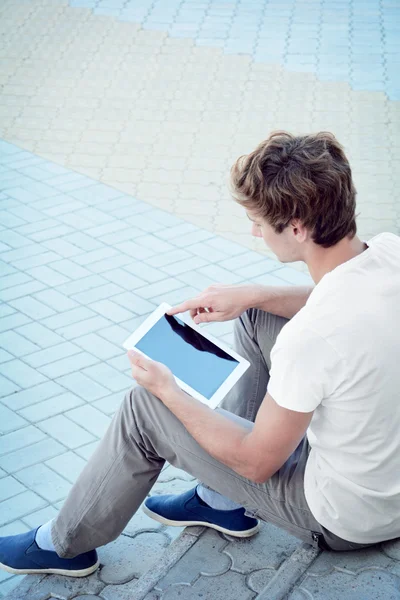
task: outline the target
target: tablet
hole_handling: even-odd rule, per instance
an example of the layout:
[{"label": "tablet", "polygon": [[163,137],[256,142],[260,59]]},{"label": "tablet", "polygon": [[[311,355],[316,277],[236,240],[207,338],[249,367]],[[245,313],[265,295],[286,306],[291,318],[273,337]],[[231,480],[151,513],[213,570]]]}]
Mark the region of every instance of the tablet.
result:
[{"label": "tablet", "polygon": [[179,386],[189,394],[213,408],[215,408],[251,364],[227,346],[195,324],[188,315],[170,316],[165,313],[172,307],[163,302],[122,345],[127,349],[134,349],[151,359],[163,363],[171,370]]}]

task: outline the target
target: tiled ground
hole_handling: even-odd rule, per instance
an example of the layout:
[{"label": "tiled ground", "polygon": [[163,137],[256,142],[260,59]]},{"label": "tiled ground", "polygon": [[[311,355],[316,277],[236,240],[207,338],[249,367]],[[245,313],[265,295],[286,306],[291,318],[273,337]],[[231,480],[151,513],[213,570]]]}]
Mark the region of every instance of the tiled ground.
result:
[{"label": "tiled ground", "polygon": [[232,204],[225,184],[230,165],[238,156],[252,149],[272,129],[284,128],[298,133],[326,129],[333,131],[345,146],[351,160],[358,190],[359,230],[365,239],[383,230],[399,232],[400,90],[398,77],[400,60],[399,24],[400,6],[396,0],[291,0],[246,2],[205,0],[3,0],[0,7],[2,40],[0,51],[2,93],[0,100],[0,133],[4,138],[53,161],[90,176],[212,232],[264,252],[264,248],[252,239],[238,207]]},{"label": "tiled ground", "polygon": [[[384,230],[400,233],[399,189],[400,61],[400,3],[396,0],[253,0],[246,2],[218,0],[2,0],[0,7],[0,134],[8,143],[0,144],[0,534],[26,530],[53,516],[108,423],[125,390],[131,383],[121,342],[159,301],[178,302],[215,281],[301,284],[308,277],[259,254],[266,250],[253,241],[240,208],[231,201],[225,184],[229,168],[237,156],[250,150],[272,129],[285,128],[297,133],[329,128],[343,142],[353,166],[358,191],[359,231],[365,239]],[[152,591],[145,600],[174,599],[177,585],[183,598],[226,598],[226,585],[252,599],[268,584],[265,600],[283,596],[281,582],[289,583],[302,562],[300,549],[286,562],[292,541],[284,541],[280,560],[272,553],[279,550],[279,533],[263,529],[264,569],[258,564],[259,542],[231,547],[223,537],[208,533],[198,539],[216,563],[202,575],[177,570]],[[399,598],[399,546],[386,546],[383,551],[345,557],[336,563],[329,553],[322,554],[290,599],[341,597],[354,599]],[[133,600],[131,585],[180,532],[159,527],[139,513],[117,543],[102,553],[102,562],[115,564],[81,587],[74,583],[67,596],[100,593],[105,600]],[[193,484],[187,476],[168,467],[154,491],[181,490]],[[0,573],[0,598],[19,581]],[[231,342],[231,324],[213,326],[215,334]],[[53,580],[51,592],[65,598],[64,584]],[[48,598],[49,589],[42,586],[34,599]],[[201,568],[195,544],[190,558]],[[194,533],[182,541],[190,546]],[[278,589],[274,575],[279,568]]]},{"label": "tiled ground", "polygon": [[[236,283],[248,281],[287,285],[309,281],[307,276],[188,223],[112,188],[3,142],[0,146],[1,193],[0,198],[0,348],[0,534],[24,531],[53,516],[105,429],[124,392],[132,385],[128,363],[122,343],[146,315],[161,301],[178,303],[217,281]],[[187,475],[167,470],[154,490],[159,492],[186,486]],[[211,325],[210,330],[230,344],[231,322]],[[0,571],[0,594],[5,592],[15,581]],[[169,538],[159,535],[148,539],[150,546],[164,547]],[[137,521],[141,527],[156,529],[151,521],[139,515]]]}]

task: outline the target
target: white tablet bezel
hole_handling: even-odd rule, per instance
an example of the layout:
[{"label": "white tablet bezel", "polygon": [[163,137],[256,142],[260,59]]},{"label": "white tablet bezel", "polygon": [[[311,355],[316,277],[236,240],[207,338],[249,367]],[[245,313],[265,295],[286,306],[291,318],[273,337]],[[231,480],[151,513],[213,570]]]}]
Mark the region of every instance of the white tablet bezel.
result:
[{"label": "white tablet bezel", "polygon": [[[205,330],[194,323],[188,313],[183,313],[176,316],[193,329],[238,361],[238,364],[232,372],[216,391],[210,399],[208,399],[190,386],[175,376],[175,380],[181,388],[190,395],[211,407],[215,408],[231,389],[238,380],[249,367],[250,363],[225,344],[217,339]],[[136,345],[153,326],[171,307],[166,303],[162,303],[154,312],[145,319],[134,333],[126,339],[122,346],[127,350],[134,349],[141,354],[149,358],[146,354],[139,350]]]}]

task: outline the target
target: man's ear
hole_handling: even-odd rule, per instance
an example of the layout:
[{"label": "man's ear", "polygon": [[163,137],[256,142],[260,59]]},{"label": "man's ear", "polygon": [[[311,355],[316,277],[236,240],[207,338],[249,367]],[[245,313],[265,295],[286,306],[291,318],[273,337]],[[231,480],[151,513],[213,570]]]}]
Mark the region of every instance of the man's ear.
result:
[{"label": "man's ear", "polygon": [[297,242],[302,243],[303,243],[308,240],[309,234],[309,233],[306,227],[297,219],[293,219],[290,224],[291,229],[294,236]]}]

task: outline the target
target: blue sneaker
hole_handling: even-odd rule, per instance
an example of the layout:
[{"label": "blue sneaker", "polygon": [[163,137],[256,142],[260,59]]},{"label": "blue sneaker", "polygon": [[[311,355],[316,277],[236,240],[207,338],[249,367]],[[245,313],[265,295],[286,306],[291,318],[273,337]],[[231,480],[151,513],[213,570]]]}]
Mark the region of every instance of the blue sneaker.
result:
[{"label": "blue sneaker", "polygon": [[179,495],[155,495],[146,499],[143,509],[146,515],[165,525],[184,527],[185,526],[206,526],[236,537],[250,537],[259,531],[260,525],[257,519],[246,516],[244,507],[232,510],[218,510],[211,507],[201,500],[195,488]]},{"label": "blue sneaker", "polygon": [[55,574],[73,577],[83,577],[92,573],[98,568],[99,564],[96,550],[89,551],[71,559],[60,558],[56,552],[41,550],[35,541],[37,529],[34,529],[29,532],[13,536],[4,537],[0,538],[0,567],[9,573],[18,574]]}]

